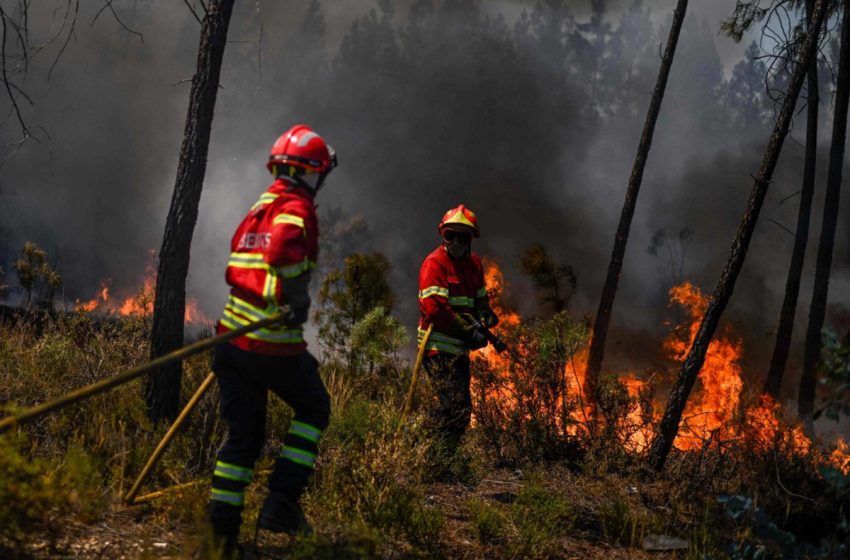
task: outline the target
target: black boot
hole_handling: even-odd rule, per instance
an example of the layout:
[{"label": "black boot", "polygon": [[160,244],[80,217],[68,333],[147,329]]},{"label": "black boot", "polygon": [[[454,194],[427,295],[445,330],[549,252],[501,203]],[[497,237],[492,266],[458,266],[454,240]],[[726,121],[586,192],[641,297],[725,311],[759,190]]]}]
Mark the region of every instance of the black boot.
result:
[{"label": "black boot", "polygon": [[199,552],[199,558],[203,560],[240,560],[243,556],[243,550],[238,541],[239,530],[241,523],[242,507],[231,505],[216,501],[210,501],[207,514],[209,525],[209,529]]},{"label": "black boot", "polygon": [[306,520],[298,501],[293,500],[282,492],[271,491],[265,500],[258,521],[258,528],[277,533],[283,532],[292,535],[299,533],[312,533],[312,528]]}]

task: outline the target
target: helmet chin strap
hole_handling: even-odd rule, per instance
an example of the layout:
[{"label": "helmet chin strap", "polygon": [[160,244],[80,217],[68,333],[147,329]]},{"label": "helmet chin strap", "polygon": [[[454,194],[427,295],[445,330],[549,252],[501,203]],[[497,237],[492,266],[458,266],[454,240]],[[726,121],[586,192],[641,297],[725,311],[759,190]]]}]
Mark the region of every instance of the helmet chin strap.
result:
[{"label": "helmet chin strap", "polygon": [[297,175],[282,174],[281,177],[285,177],[293,182],[298,186],[308,191],[313,196],[315,196],[323,185],[324,181],[328,174],[326,173],[319,173],[315,186],[304,180],[305,175],[301,174]]}]

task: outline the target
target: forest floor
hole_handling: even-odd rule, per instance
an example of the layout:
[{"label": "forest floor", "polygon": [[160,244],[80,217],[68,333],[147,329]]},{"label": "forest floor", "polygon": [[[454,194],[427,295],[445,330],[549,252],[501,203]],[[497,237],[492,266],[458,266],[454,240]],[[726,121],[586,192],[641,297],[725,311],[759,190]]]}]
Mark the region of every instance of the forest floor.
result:
[{"label": "forest floor", "polygon": [[[181,518],[169,520],[158,519],[157,512],[143,506],[125,507],[118,505],[94,525],[70,521],[58,539],[36,538],[22,550],[4,552],[4,558],[14,558],[39,560],[51,558],[110,559],[117,560],[167,558],[191,558],[198,544],[197,523]],[[515,502],[523,484],[524,473],[518,469],[496,469],[474,486],[457,483],[437,483],[429,485],[424,494],[426,507],[439,511],[445,520],[440,545],[432,557],[475,559],[517,557],[498,542],[483,544],[478,537],[467,504],[474,502],[510,505]],[[595,513],[600,505],[599,498],[590,497],[580,490],[583,486],[572,484],[572,477],[568,475],[561,488],[567,501],[574,505],[577,516],[576,522],[564,530],[555,543],[547,543],[546,558],[605,560],[634,559],[664,559],[685,558],[688,550],[643,550],[640,542],[633,547],[611,542]],[[247,558],[265,559],[289,557],[293,544],[289,537],[261,534],[257,541],[242,538]],[[381,555],[385,557],[422,557],[402,548],[397,554]],[[625,492],[637,492],[636,487],[628,487]]]}]

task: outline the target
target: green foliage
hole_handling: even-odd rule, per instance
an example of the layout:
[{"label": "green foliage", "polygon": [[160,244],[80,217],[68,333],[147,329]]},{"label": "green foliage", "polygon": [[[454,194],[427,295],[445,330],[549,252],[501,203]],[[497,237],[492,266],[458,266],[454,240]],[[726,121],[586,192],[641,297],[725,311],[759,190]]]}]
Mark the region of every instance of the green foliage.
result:
[{"label": "green foliage", "polygon": [[292,550],[288,551],[287,557],[295,559],[324,560],[346,560],[377,559],[384,558],[380,552],[382,539],[380,531],[362,526],[349,532],[344,539],[335,539],[325,533],[316,533],[298,538]]},{"label": "green foliage", "polygon": [[376,388],[380,394],[390,385],[393,389],[402,389],[402,385],[406,378],[406,374],[402,368],[403,362],[398,355],[398,351],[409,342],[409,337],[403,324],[383,307],[379,306],[369,311],[352,327],[350,335],[350,348],[353,355],[358,356],[357,363],[363,364],[359,373],[361,386]]},{"label": "green foliage", "polygon": [[619,497],[614,497],[603,505],[599,514],[601,528],[606,538],[616,543],[629,547],[639,546],[642,540],[656,525],[655,521],[652,516],[642,509],[635,508],[626,500]]},{"label": "green foliage", "polygon": [[516,555],[522,557],[548,557],[559,545],[560,539],[572,529],[576,519],[576,513],[563,496],[547,487],[539,480],[532,478],[526,481],[511,508],[511,516],[517,535],[512,545]]},{"label": "green foliage", "polygon": [[25,440],[4,436],[0,440],[0,533],[0,545],[4,541],[13,547],[21,545],[33,531],[43,531],[58,534],[62,526],[72,519],[91,521],[99,509],[101,497],[100,481],[87,454],[79,448],[71,448],[63,459],[27,458],[19,451],[25,444]]},{"label": "green foliage", "polygon": [[746,32],[750,31],[755,24],[763,20],[768,13],[769,9],[760,5],[760,0],[753,1],[741,1],[737,2],[732,16],[721,22],[721,31],[736,42],[740,42]]},{"label": "green foliage", "polygon": [[478,499],[467,500],[466,507],[470,516],[470,527],[478,542],[486,546],[496,546],[501,550],[509,552],[510,557],[531,558],[547,558],[563,547],[561,540],[573,530],[577,517],[576,511],[558,490],[546,484],[535,475],[524,482],[519,492],[510,504],[491,503]]},{"label": "green foliage", "polygon": [[819,382],[829,387],[829,393],[822,408],[818,409],[814,414],[815,420],[822,415],[837,422],[842,414],[850,416],[850,333],[841,340],[836,334],[828,330],[823,330],[823,337],[822,361],[820,365],[822,376]]},{"label": "green foliage", "polygon": [[[143,395],[138,384],[130,383],[46,416],[21,428],[26,437],[26,466],[17,462],[16,455],[5,447],[0,452],[0,462],[8,461],[0,470],[0,478],[15,480],[14,490],[28,493],[28,508],[5,507],[15,502],[1,498],[0,516],[8,515],[11,519],[0,522],[5,527],[29,527],[29,539],[45,533],[60,538],[70,518],[86,520],[94,510],[107,515],[111,508],[103,499],[109,496],[115,504],[136,475],[163,434],[165,427],[152,427],[147,420]],[[38,328],[22,323],[0,323],[0,401],[7,412],[49,400],[147,361],[149,323],[141,319],[95,320],[82,312],[48,317]],[[198,476],[208,477],[211,465],[224,431],[219,419],[217,391],[212,389],[201,401],[141,492],[153,491]],[[200,356],[187,360],[184,369],[185,393],[191,394],[209,371],[208,356]],[[282,439],[284,428],[269,425],[272,436]],[[175,507],[175,514],[189,510]],[[13,539],[14,535],[4,534],[4,538]]]},{"label": "green foliage", "polygon": [[507,522],[507,518],[500,508],[480,500],[469,500],[466,505],[470,514],[472,530],[479,542],[483,544],[497,544],[505,538],[505,534]]},{"label": "green foliage", "polygon": [[389,261],[383,255],[355,253],[346,257],[342,270],[331,271],[323,281],[319,294],[320,308],[314,313],[319,329],[319,339],[329,361],[343,364],[347,375],[356,380],[359,387],[367,391],[380,392],[381,382],[388,378],[402,378],[396,353],[408,341],[404,326],[390,314],[394,303],[394,296],[389,286],[387,277],[390,267]]},{"label": "green foliage", "polygon": [[41,267],[46,261],[46,252],[40,248],[35,243],[27,242],[22,246],[20,258],[13,265],[18,277],[21,286],[27,294],[27,305],[31,302],[32,293],[35,283],[38,278]]},{"label": "green foliage", "polygon": [[[56,290],[62,285],[62,276],[51,267],[47,260],[47,253],[36,244],[32,242],[26,242],[22,247],[20,256],[13,265],[18,277],[20,285],[27,294],[27,306],[31,303],[33,293],[38,286],[39,281],[43,282],[46,288],[45,303],[52,308]],[[6,287],[0,283],[0,291]]]},{"label": "green foliage", "polygon": [[545,247],[540,243],[533,243],[521,254],[520,261],[521,269],[524,274],[531,278],[538,293],[540,304],[550,304],[556,314],[567,309],[570,301],[576,292],[577,280],[573,268],[568,265],[559,265],[554,262]]},{"label": "green foliage", "polygon": [[405,539],[415,546],[429,549],[440,543],[440,532],[444,522],[440,512],[424,503],[423,482],[429,468],[427,457],[433,439],[425,427],[425,417],[415,415],[408,417],[405,425],[400,428],[400,408],[393,403],[379,403],[362,396],[353,396],[342,409],[337,409],[322,441],[320,457],[321,465],[307,498],[309,511],[317,525],[335,531],[333,544],[313,538],[300,545],[325,554],[328,549],[374,547],[384,549],[397,539]]}]

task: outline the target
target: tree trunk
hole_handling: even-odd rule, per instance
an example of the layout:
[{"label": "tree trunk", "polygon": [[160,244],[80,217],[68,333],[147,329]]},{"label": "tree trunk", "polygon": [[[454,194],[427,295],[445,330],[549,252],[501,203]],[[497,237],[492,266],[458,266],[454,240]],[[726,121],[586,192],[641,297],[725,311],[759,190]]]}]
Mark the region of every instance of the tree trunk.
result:
[{"label": "tree trunk", "polygon": [[609,322],[621,272],[624,255],[644,171],[666,87],[678,40],[688,4],[687,0],[678,0],[656,83],[654,88],[628,185],[606,277],[594,323],[586,374],[586,382],[591,403],[596,403],[598,380],[602,366]]},{"label": "tree trunk", "polygon": [[[185,282],[188,271],[191,244],[205,172],[210,134],[229,22],[235,0],[210,0],[202,25],[196,72],[192,81],[189,106],[173,196],[167,219],[162,246],[159,257],[151,341],[151,357],[156,358],[182,346],[185,308]],[[145,390],[149,417],[154,421],[176,418],[179,408],[181,365],[177,364],[158,371],[150,377]]]},{"label": "tree trunk", "polygon": [[[811,61],[808,71],[808,84],[806,146],[803,178],[794,245],[786,283],[785,292],[778,325],[775,345],[768,374],[762,392],[778,401],[791,341],[808,238],[816,167],[819,102],[817,58]],[[811,28],[814,0],[806,0],[807,19]]]},{"label": "tree trunk", "polygon": [[827,9],[828,0],[817,0],[812,24],[807,35],[802,51],[795,68],[780,112],[754,183],[738,232],[732,244],[729,257],[694,340],[670,395],[663,418],[650,448],[648,460],[651,467],[658,471],[662,469],[678,431],[680,421],[690,393],[705,359],[706,352],[724,310],[732,294],[736,280],[744,263],[748,247],[791,120],[796,102],[808,69],[808,65],[815,55],[817,42]]},{"label": "tree trunk", "polygon": [[820,360],[821,346],[821,330],[824,323],[828,294],[828,289],[835,235],[837,225],[848,114],[848,93],[850,93],[850,2],[844,2],[839,65],[829,163],[821,233],[819,242],[814,283],[804,350],[804,365],[800,383],[798,402],[798,413],[808,434],[813,434],[813,416],[815,400],[816,370]]}]

